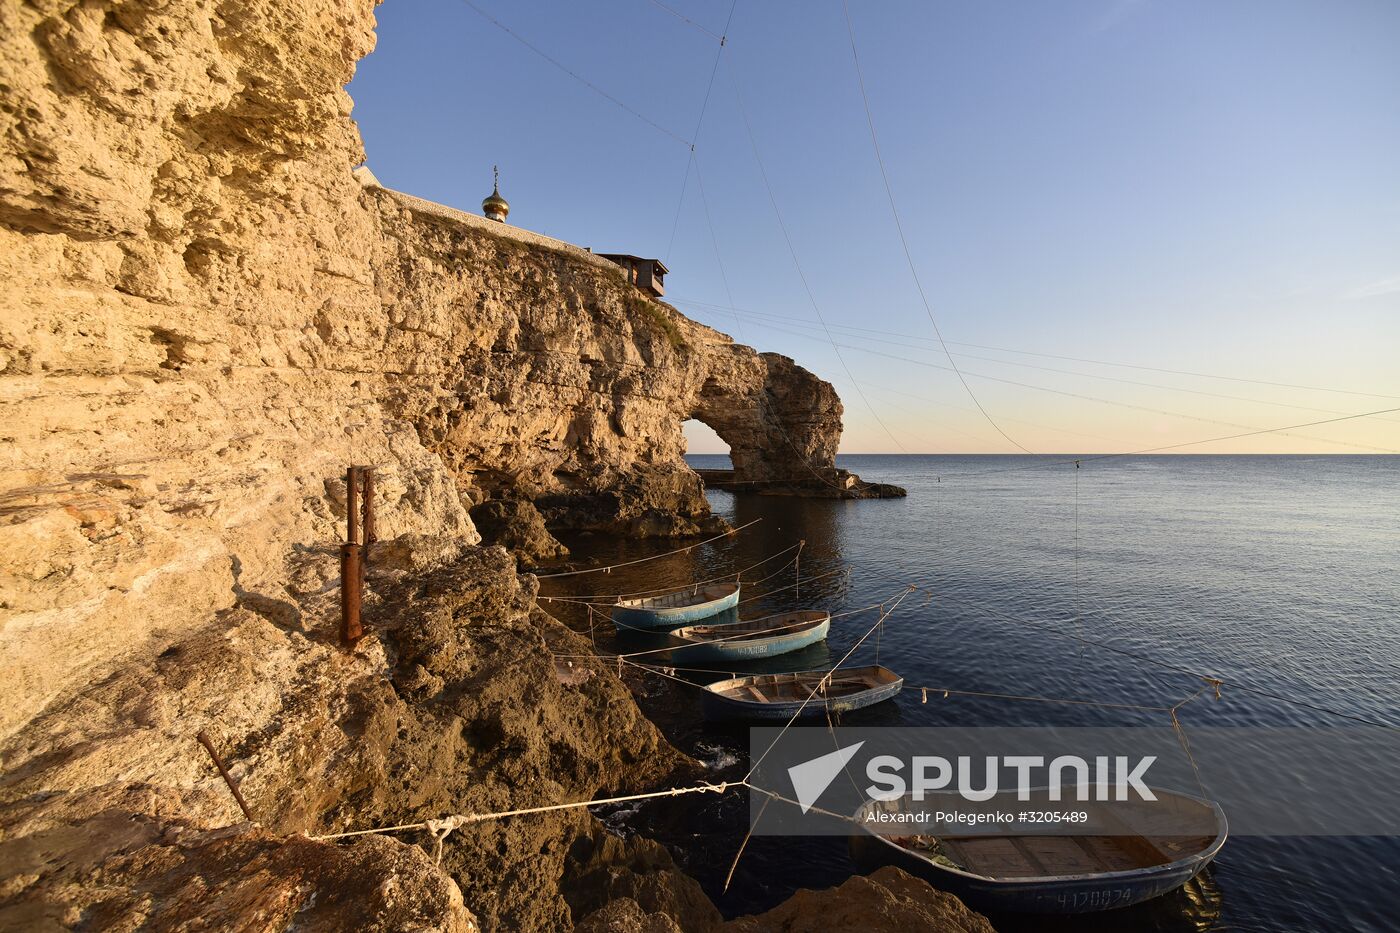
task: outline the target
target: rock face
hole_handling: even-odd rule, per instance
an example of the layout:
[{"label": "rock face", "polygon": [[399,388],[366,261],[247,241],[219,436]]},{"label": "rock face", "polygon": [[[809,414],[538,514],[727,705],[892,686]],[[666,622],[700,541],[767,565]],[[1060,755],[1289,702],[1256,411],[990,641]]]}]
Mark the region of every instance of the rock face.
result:
[{"label": "rock face", "polygon": [[[193,830],[177,819],[137,816],[120,800],[84,794],[80,799],[58,798],[23,814],[26,845],[21,870],[44,878],[45,884],[7,898],[0,908],[0,926],[11,930],[96,929],[214,929],[232,931],[296,930],[333,932],[353,929],[385,933],[413,929],[432,929],[450,933],[476,933],[480,929],[456,884],[443,874],[421,848],[373,836],[344,846],[298,838],[281,839],[241,828],[212,831]],[[79,819],[100,823],[106,831],[97,835],[73,830]],[[80,805],[79,813],[61,812]]]},{"label": "rock face", "polygon": [[[109,917],[114,926],[147,912],[154,929],[174,928],[212,890],[228,919],[217,928],[284,929],[275,918],[293,915],[311,929],[414,929],[470,929],[473,913],[484,929],[564,930],[599,906],[597,892],[615,889],[650,906],[719,919],[696,882],[679,873],[655,842],[610,838],[583,809],[462,827],[445,841],[440,870],[416,845],[433,846],[426,832],[411,832],[341,849],[294,835],[412,823],[453,813],[484,812],[590,798],[598,792],[694,781],[696,768],[660,737],[605,661],[581,661],[561,672],[553,654],[587,655],[589,643],[534,608],[534,577],[516,575],[513,558],[502,549],[469,547],[452,557],[428,540],[406,552],[432,560],[370,578],[369,634],[353,655],[339,651],[320,633],[337,610],[335,592],[301,606],[311,633],[283,629],[267,617],[238,607],[151,659],[131,664],[69,699],[60,700],[0,748],[0,928],[27,928],[35,918]],[[251,832],[193,735],[202,730],[213,737],[263,831]]]},{"label": "rock face", "polygon": [[296,564],[299,551],[339,540],[345,465],[377,466],[381,538],[417,532],[477,540],[468,509],[490,498],[534,501],[551,528],[646,535],[686,535],[715,528],[698,477],[683,463],[682,421],[697,416],[730,442],[740,479],[759,481],[830,468],[840,432],[841,403],[830,386],[784,357],[743,347],[624,284],[619,271],[595,258],[496,236],[354,179],[350,169],[364,158],[343,86],[373,42],[372,0],[135,1],[116,5],[50,0],[0,4],[0,500],[0,736],[67,692],[104,675],[121,656],[157,652],[174,637],[238,605],[282,606],[294,617],[300,597],[328,585]]}]

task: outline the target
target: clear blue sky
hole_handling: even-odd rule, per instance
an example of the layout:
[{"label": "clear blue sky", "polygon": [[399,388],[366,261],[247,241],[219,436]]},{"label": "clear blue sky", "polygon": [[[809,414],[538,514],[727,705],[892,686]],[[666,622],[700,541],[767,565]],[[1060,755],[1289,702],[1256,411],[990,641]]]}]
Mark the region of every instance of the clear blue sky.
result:
[{"label": "clear blue sky", "polygon": [[[912,254],[942,331],[953,350],[980,402],[1010,437],[1035,452],[1102,452],[1145,448],[1400,406],[1400,4],[1391,0],[1058,0],[1054,2],[852,2],[851,10],[874,119]],[[498,162],[513,223],[596,249],[667,257],[669,297],[686,313],[760,349],[782,351],[834,383],[846,402],[845,452],[1013,452],[947,367],[905,262],[873,153],[840,0],[739,0],[696,147],[735,318],[692,172],[678,213],[688,148],[545,61],[458,0],[389,0],[379,8],[378,44],[349,86],[372,169],[387,186],[476,211]],[[631,109],[687,140],[693,136],[719,43],[649,0],[472,0],[478,7]],[[1184,452],[1400,450],[1400,414],[1198,447]],[[818,322],[776,220],[736,104],[736,82],[796,253],[845,363]],[[1387,398],[1203,378],[1010,353],[1006,349],[1394,396]],[[730,0],[667,0],[667,5],[713,33],[722,31]],[[700,430],[691,449],[715,449]]]}]

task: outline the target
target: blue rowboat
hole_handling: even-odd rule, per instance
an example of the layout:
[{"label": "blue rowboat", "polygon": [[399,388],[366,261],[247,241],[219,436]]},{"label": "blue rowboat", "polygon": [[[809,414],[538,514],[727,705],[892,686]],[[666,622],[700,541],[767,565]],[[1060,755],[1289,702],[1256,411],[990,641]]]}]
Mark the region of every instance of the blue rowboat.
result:
[{"label": "blue rowboat", "polygon": [[698,586],[659,596],[621,600],[612,609],[612,618],[619,629],[641,629],[646,630],[669,629],[705,619],[738,606],[740,583],[727,583]]},{"label": "blue rowboat", "polygon": [[767,658],[798,650],[826,639],[831,621],[830,614],[822,611],[806,610],[736,622],[687,626],[672,632],[670,636],[683,642],[670,651],[671,658],[678,662],[745,661]]},{"label": "blue rowboat", "polygon": [[788,720],[800,711],[802,715],[824,715],[827,711],[842,712],[863,708],[892,698],[902,689],[903,679],[888,669],[878,665],[858,668],[748,675],[708,684],[704,697],[707,715],[711,718],[734,718]]},{"label": "blue rowboat", "polygon": [[[1019,833],[1013,825],[1003,828],[977,827],[979,835],[933,836],[880,834],[870,827],[902,822],[888,814],[967,805],[954,795],[951,803],[938,804],[939,793],[927,793],[920,803],[906,796],[892,801],[867,801],[855,813],[856,829],[850,841],[851,855],[863,872],[892,864],[958,897],[975,910],[1035,914],[1081,914],[1130,906],[1174,891],[1204,869],[1224,845],[1228,832],[1225,816],[1217,803],[1182,793],[1153,788],[1154,794],[1177,814],[1169,821],[1130,830],[1125,823],[1123,835],[1038,835]],[[1011,811],[1025,809],[1014,789],[999,793],[986,806]],[[1073,809],[1086,809],[1086,803],[1073,803]]]}]

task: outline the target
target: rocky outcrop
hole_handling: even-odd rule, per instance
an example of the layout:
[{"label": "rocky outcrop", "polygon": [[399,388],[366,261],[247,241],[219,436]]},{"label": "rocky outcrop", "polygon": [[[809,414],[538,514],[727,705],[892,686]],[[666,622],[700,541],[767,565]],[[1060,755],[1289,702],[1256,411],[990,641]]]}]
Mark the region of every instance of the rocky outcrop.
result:
[{"label": "rocky outcrop", "polygon": [[343,86],[373,43],[371,1],[225,4],[197,0],[180,4],[0,3],[0,411],[0,628],[0,735],[9,734],[41,709],[84,685],[101,682],[124,657],[151,655],[240,605],[283,606],[292,619],[302,598],[331,581],[300,556],[336,540],[345,496],[339,477],[349,462],[379,465],[382,537],[419,531],[476,540],[456,478],[385,403],[384,370],[396,365],[335,330],[385,329],[371,264],[377,225],[345,167],[359,148]]},{"label": "rocky outcrop", "polygon": [[569,879],[563,890],[575,918],[582,918],[582,929],[615,929],[640,916],[643,928],[679,929],[691,933],[712,933],[722,922],[721,915],[696,882],[680,871],[665,848],[656,842],[639,838],[624,839],[598,832],[593,838],[576,843],[572,852]]},{"label": "rocky outcrop", "polygon": [[539,511],[533,504],[525,500],[493,499],[471,508],[470,515],[484,542],[502,546],[513,553],[525,568],[569,556],[569,550],[549,532]]},{"label": "rocky outcrop", "polygon": [[54,797],[3,816],[22,838],[24,845],[0,844],[9,871],[16,871],[0,894],[0,927],[11,930],[116,929],[260,931],[290,929],[331,933],[350,929],[384,933],[429,928],[449,933],[475,933],[480,929],[455,883],[436,867],[423,849],[382,837],[368,837],[343,846],[296,837],[279,838],[246,826],[210,831],[194,829],[174,815],[154,816],[135,797],[159,792],[153,787],[112,794],[104,791]]},{"label": "rocky outcrop", "polygon": [[778,929],[789,933],[827,933],[843,930],[859,930],[865,933],[904,933],[911,930],[926,930],[944,933],[995,933],[990,923],[979,914],[972,912],[955,897],[937,890],[895,867],[884,867],[867,877],[856,875],[837,887],[823,891],[803,890],[772,910],[760,915],[737,919],[723,927],[724,933],[767,933]]},{"label": "rocky outcrop", "polygon": [[[652,909],[716,913],[695,882],[679,873],[656,843],[613,838],[583,810],[524,817],[461,828],[444,845],[440,870],[416,848],[432,841],[421,831],[340,851],[295,835],[411,823],[452,813],[491,811],[589,798],[601,790],[633,789],[696,778],[694,766],[661,738],[604,661],[559,667],[553,655],[586,655],[588,643],[534,608],[534,577],[516,575],[513,559],[502,548],[468,548],[443,564],[441,549],[423,540],[406,551],[439,563],[390,569],[370,579],[369,636],[349,655],[325,637],[338,605],[333,591],[301,608],[309,631],[290,630],[240,607],[146,661],[131,664],[71,699],[56,703],[0,749],[6,765],[0,788],[0,919],[45,916],[132,916],[160,895],[153,928],[174,927],[203,882],[244,923],[261,911],[325,910],[326,925],[363,913],[369,920],[339,927],[406,929],[410,899],[421,897],[426,925],[449,928],[476,915],[485,929],[563,930],[598,907],[597,891],[615,890],[646,901]],[[201,730],[213,737],[263,830],[251,831],[194,737]]]},{"label": "rocky outcrop", "polygon": [[843,469],[833,467],[783,479],[752,481],[741,481],[734,470],[698,468],[697,473],[708,488],[722,489],[728,492],[776,496],[799,496],[812,498],[865,499],[902,498],[908,494],[904,488],[890,484],[866,482],[856,475]]}]

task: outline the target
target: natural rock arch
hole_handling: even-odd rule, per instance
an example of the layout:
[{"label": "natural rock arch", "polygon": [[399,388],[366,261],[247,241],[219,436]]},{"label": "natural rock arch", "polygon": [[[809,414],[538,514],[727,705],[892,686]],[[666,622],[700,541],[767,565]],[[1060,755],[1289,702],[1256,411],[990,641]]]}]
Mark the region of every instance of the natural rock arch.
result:
[{"label": "natural rock arch", "polygon": [[805,482],[832,470],[841,431],[842,405],[833,388],[783,355],[767,353],[743,361],[746,365],[731,367],[704,380],[689,416],[710,426],[729,446],[735,482],[750,483]]}]

